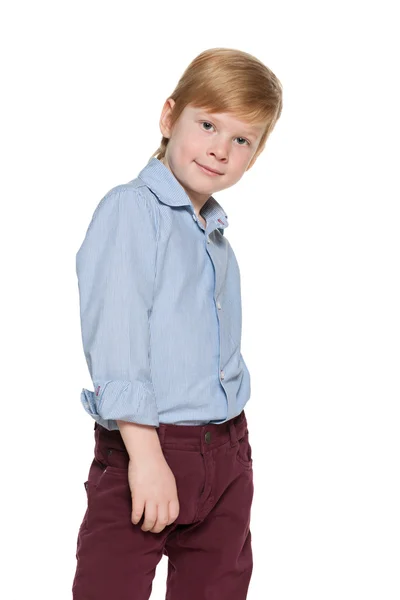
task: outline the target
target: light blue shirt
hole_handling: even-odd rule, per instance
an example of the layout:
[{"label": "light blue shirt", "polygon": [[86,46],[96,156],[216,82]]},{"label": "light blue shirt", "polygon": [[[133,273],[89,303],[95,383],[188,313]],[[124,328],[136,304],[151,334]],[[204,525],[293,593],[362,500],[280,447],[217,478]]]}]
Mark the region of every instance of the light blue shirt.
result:
[{"label": "light blue shirt", "polygon": [[219,203],[211,195],[199,212],[206,221],[206,227],[199,221],[189,196],[170,170],[158,158],[152,157],[134,180],[112,188],[97,205],[76,258],[83,348],[94,390],[81,389],[81,401],[86,411],[100,424],[110,430],[119,429],[116,419],[158,427],[160,423],[180,425],[199,425],[224,422],[240,414],[250,396],[250,375],[241,353],[241,332],[242,324],[239,264],[223,231],[228,225],[227,216]]}]

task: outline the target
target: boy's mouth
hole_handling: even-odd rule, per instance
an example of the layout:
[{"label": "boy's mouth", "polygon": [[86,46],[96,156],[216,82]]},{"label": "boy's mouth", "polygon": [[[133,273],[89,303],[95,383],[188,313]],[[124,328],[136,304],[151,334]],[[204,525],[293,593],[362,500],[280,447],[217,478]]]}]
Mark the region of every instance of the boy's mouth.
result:
[{"label": "boy's mouth", "polygon": [[224,174],[216,170],[214,170],[198,163],[195,161],[196,163],[203,172],[207,174],[213,176],[222,175]]}]

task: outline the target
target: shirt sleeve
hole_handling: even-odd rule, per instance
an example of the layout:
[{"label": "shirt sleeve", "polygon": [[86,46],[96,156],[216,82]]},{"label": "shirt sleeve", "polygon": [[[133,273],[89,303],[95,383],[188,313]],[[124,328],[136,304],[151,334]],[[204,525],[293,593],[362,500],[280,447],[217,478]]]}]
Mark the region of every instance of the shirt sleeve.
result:
[{"label": "shirt sleeve", "polygon": [[159,425],[157,405],[151,379],[149,317],[152,309],[157,249],[157,232],[155,215],[146,198],[134,187],[110,191],[100,202],[95,210],[84,239],[76,255],[76,271],[78,279],[81,329],[84,353],[94,388],[93,392],[83,388],[81,394],[81,401],[86,411],[97,421],[109,429],[119,428],[116,423],[110,427],[110,420],[121,420],[155,426]]}]

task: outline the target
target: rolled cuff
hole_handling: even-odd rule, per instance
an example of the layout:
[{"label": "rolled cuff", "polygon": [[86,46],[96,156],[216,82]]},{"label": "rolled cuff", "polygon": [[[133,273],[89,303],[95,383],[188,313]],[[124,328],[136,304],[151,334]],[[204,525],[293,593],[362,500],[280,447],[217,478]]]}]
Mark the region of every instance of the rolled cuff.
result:
[{"label": "rolled cuff", "polygon": [[95,392],[83,388],[81,394],[81,402],[86,412],[92,416],[95,420],[101,424],[106,423],[111,420],[115,421],[120,420],[159,427],[159,417],[155,398],[150,385],[142,382],[119,381],[111,380],[103,381],[97,380],[93,382]]}]

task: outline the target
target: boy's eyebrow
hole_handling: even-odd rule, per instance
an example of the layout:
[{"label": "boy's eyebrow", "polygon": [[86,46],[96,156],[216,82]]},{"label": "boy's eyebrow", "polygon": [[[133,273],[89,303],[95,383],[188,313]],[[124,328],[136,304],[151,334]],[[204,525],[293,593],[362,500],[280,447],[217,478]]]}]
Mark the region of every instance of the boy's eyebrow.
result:
[{"label": "boy's eyebrow", "polygon": [[[214,120],[219,123],[221,123],[217,116],[212,113],[211,113],[205,109],[198,111],[198,114],[205,114],[209,116]],[[244,130],[244,133],[250,137],[252,137],[256,138],[258,134],[258,132],[253,132],[250,130],[246,130],[248,129]]]}]

